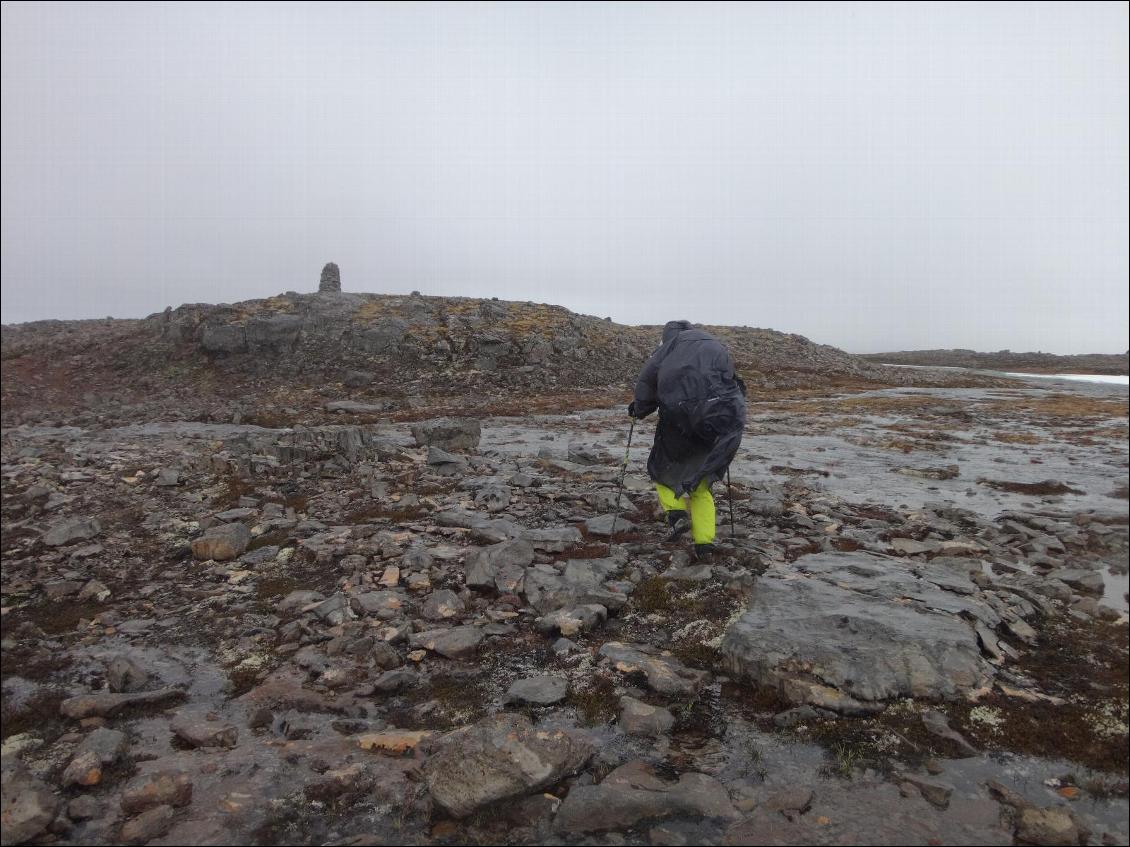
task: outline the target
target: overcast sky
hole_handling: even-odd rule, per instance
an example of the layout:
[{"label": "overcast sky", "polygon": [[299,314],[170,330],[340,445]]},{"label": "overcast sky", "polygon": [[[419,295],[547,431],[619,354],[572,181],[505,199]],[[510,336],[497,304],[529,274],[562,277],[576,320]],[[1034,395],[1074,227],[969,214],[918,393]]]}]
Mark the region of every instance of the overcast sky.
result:
[{"label": "overcast sky", "polygon": [[1128,4],[891,4],[321,4],[2,4],[2,320],[144,315],[186,302],[230,302],[316,288],[323,262],[338,261],[345,290],[481,296],[548,302],[629,324],[673,319],[772,327],[858,352],[939,347],[1087,352],[1124,352],[1128,345]]}]

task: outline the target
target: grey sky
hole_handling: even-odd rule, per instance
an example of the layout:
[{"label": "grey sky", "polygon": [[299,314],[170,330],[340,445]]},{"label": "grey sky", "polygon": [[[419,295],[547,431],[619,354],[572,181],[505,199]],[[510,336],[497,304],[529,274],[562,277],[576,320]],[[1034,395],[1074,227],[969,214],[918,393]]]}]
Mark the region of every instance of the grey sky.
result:
[{"label": "grey sky", "polygon": [[345,290],[470,295],[549,302],[628,323],[660,323],[670,318],[771,327],[860,352],[929,347],[1095,352],[1123,352],[1128,346],[1128,4],[726,4],[182,5],[2,4],[2,320],[143,315],[186,302],[228,302],[315,287],[324,261],[339,262]]}]

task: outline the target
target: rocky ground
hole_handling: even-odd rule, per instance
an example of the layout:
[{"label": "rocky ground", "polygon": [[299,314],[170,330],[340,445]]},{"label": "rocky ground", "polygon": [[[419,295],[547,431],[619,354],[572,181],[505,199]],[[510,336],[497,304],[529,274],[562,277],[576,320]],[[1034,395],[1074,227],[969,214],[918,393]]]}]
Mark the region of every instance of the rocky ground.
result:
[{"label": "rocky ground", "polygon": [[[847,393],[753,395],[744,449],[733,469],[733,535],[723,486],[717,488],[721,547],[712,561],[692,561],[684,544],[668,545],[643,468],[653,421],[636,426],[619,518],[616,491],[628,428],[621,410],[447,421],[323,424],[284,429],[226,422],[34,415],[16,402],[3,434],[3,842],[205,844],[558,843],[562,844],[1127,843],[1127,389],[1035,384],[1006,387],[902,387]],[[340,391],[318,403],[358,400]]]}]

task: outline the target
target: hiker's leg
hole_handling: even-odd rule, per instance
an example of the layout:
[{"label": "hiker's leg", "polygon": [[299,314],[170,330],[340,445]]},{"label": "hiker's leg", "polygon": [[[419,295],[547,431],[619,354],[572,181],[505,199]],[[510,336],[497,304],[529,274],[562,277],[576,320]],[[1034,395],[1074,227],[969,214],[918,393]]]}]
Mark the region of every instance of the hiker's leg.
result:
[{"label": "hiker's leg", "polygon": [[703,480],[690,495],[690,512],[692,524],[692,535],[695,545],[713,543],[716,533],[716,510],[709,483]]},{"label": "hiker's leg", "polygon": [[686,511],[686,504],[683,498],[677,498],[672,489],[660,483],[656,483],[656,490],[660,504],[666,513],[673,511]]},{"label": "hiker's leg", "polygon": [[676,497],[673,490],[657,482],[656,487],[660,503],[666,514],[667,521],[671,531],[667,542],[675,541],[685,533],[690,527],[691,522],[687,510],[686,500],[682,497]]}]

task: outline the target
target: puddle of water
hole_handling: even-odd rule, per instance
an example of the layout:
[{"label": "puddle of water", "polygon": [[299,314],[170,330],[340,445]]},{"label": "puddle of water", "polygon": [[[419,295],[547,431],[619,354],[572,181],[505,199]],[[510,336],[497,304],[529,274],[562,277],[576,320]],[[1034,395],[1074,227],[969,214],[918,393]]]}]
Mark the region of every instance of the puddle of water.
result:
[{"label": "puddle of water", "polygon": [[883,363],[884,367],[893,367],[935,370],[964,370],[976,373],[984,373],[1016,378],[1030,378],[1056,380],[1063,380],[1118,385],[1130,385],[1130,376],[1124,375],[1090,374],[1077,374],[1071,373],[1049,374],[1022,372],[1008,372],[952,366],[928,365],[918,365]]},{"label": "puddle of water", "polygon": [[1126,600],[1127,593],[1130,589],[1130,573],[1116,573],[1112,571],[1111,567],[1107,566],[1102,572],[1104,581],[1104,594],[1100,602],[1125,614],[1130,613],[1130,603]]},{"label": "puddle of water", "polygon": [[1116,385],[1130,385],[1130,376],[1122,375],[1080,374],[1043,374],[1016,372],[1003,372],[1005,376],[1025,378],[1031,378],[1057,380],[1063,380]]}]

